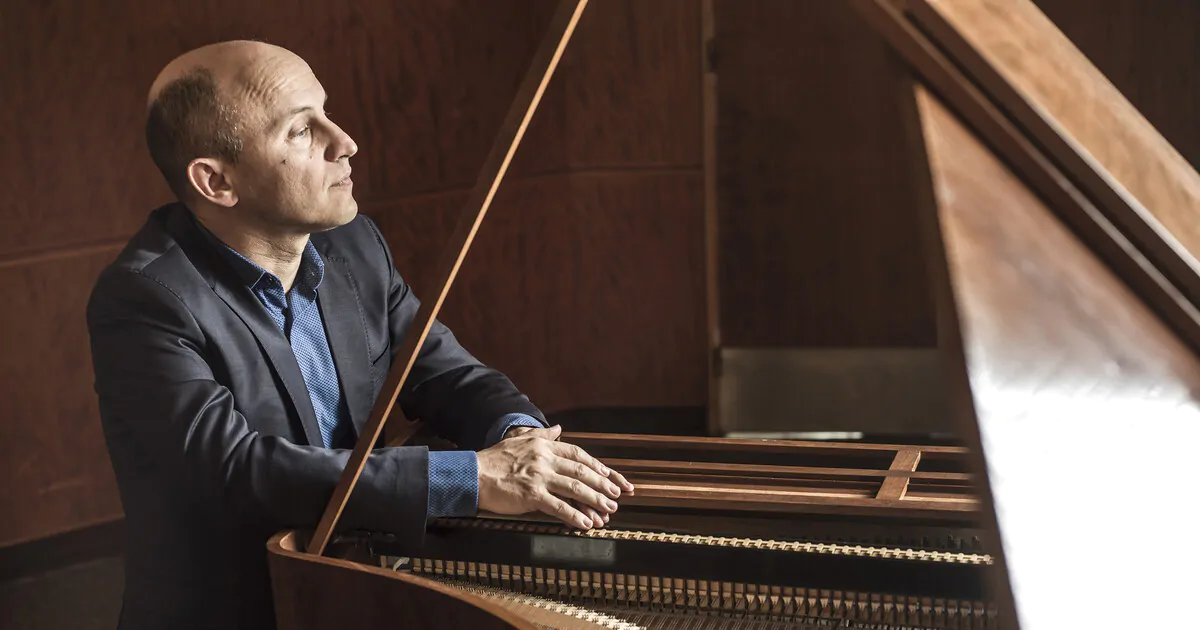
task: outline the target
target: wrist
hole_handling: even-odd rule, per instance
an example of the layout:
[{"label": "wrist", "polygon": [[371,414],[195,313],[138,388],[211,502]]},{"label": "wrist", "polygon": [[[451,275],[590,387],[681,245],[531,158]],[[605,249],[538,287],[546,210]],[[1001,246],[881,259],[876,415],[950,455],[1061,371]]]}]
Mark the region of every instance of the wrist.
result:
[{"label": "wrist", "polygon": [[531,431],[533,427],[517,425],[519,426],[512,426],[505,431],[501,439],[505,439],[518,436]]},{"label": "wrist", "polygon": [[478,495],[477,509],[481,511],[487,511],[490,504],[490,499],[492,495],[493,479],[490,473],[493,468],[491,460],[491,452],[485,450],[477,453],[477,466],[476,470]]},{"label": "wrist", "polygon": [[544,426],[542,422],[526,414],[520,413],[509,413],[501,417],[494,423],[484,441],[484,447],[490,447],[509,437],[516,437],[525,431],[512,431],[518,427],[539,428]]}]

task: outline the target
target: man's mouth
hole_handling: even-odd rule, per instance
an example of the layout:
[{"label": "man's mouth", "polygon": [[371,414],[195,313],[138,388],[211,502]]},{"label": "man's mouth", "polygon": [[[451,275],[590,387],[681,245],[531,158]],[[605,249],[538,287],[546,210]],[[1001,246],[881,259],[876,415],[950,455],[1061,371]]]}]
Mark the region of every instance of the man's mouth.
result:
[{"label": "man's mouth", "polygon": [[353,184],[351,177],[351,171],[348,171],[344,177],[333,184],[333,187],[340,187],[349,186]]}]

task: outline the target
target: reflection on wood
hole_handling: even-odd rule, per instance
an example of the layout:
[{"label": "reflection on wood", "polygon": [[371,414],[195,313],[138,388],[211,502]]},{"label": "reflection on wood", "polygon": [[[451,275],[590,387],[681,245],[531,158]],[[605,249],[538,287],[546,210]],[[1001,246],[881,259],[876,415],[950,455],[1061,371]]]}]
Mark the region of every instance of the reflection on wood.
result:
[{"label": "reflection on wood", "polygon": [[[1006,557],[1023,628],[1110,627],[1112,610],[1095,604],[1096,595],[1133,580],[1138,585],[1127,606],[1156,601],[1187,601],[1195,581],[1186,577],[1200,561],[1195,546],[1161,553],[1133,544],[1172,524],[1191,520],[1190,448],[1200,439],[1200,419],[1193,393],[1200,388],[1200,362],[1052,213],[933,98],[922,91],[919,98],[971,387]],[[1165,608],[1137,607],[1138,624],[1168,626],[1176,620]]]}]

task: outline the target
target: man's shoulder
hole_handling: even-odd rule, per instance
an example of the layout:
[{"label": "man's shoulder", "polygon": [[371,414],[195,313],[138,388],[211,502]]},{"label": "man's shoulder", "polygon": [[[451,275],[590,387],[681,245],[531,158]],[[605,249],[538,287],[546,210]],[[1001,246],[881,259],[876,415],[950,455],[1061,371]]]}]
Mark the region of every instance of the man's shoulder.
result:
[{"label": "man's shoulder", "polygon": [[105,267],[105,271],[130,271],[153,275],[164,265],[169,265],[172,256],[179,252],[179,243],[170,226],[181,219],[177,214],[188,211],[177,204],[169,204],[152,210],[139,230],[128,240],[123,248],[113,260]]},{"label": "man's shoulder", "polygon": [[102,268],[93,286],[92,293],[93,299],[115,291],[125,292],[132,287],[143,287],[156,293],[163,291],[174,294],[178,298],[188,285],[203,279],[196,271],[194,265],[181,246],[179,236],[180,226],[186,225],[188,211],[181,205],[176,203],[162,206],[151,211],[143,225],[127,242],[115,258]]}]

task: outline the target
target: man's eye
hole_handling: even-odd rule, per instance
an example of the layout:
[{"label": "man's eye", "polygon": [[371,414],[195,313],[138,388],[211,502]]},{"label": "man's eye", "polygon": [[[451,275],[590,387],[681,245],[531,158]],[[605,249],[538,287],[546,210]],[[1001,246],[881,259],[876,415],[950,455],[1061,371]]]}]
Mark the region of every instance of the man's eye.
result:
[{"label": "man's eye", "polygon": [[292,133],[292,137],[295,138],[302,137],[308,134],[310,128],[306,126],[306,127]]}]

